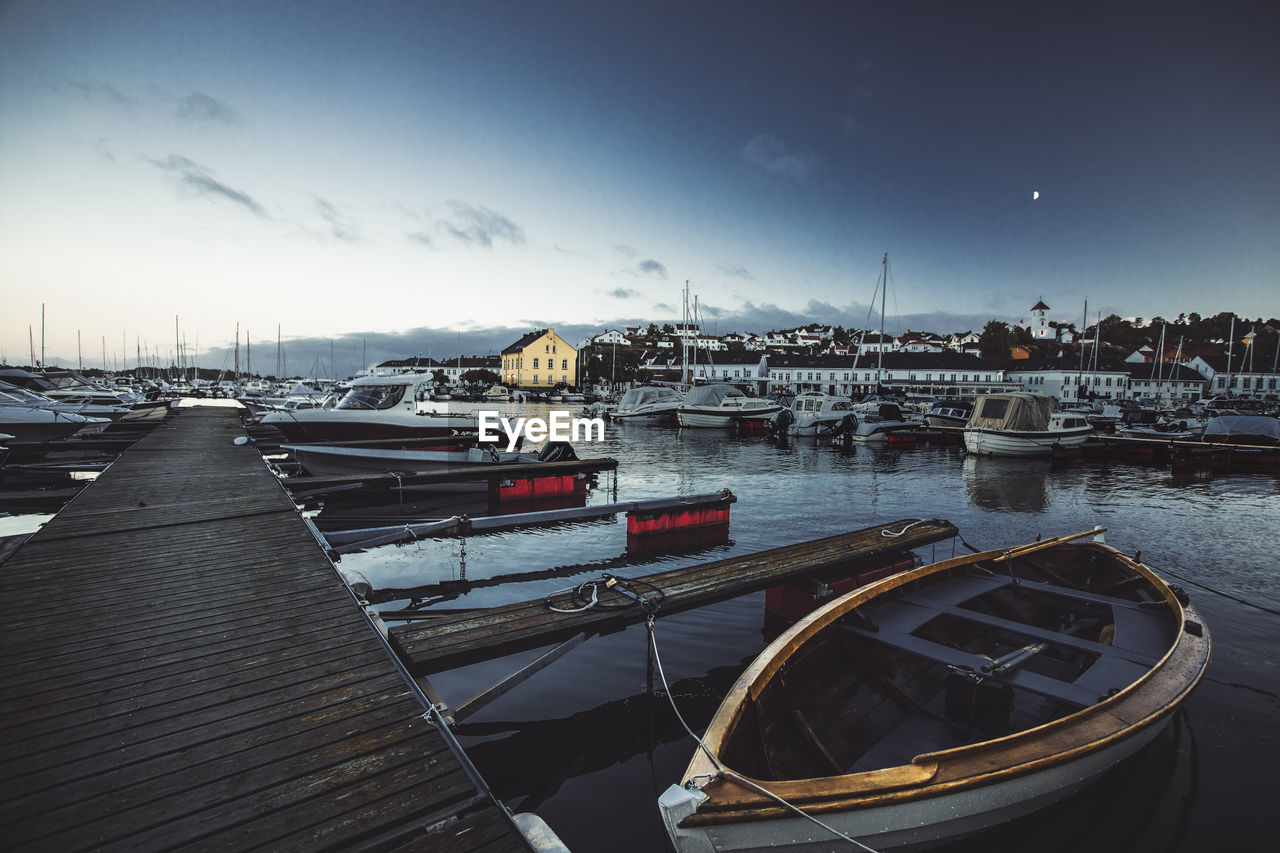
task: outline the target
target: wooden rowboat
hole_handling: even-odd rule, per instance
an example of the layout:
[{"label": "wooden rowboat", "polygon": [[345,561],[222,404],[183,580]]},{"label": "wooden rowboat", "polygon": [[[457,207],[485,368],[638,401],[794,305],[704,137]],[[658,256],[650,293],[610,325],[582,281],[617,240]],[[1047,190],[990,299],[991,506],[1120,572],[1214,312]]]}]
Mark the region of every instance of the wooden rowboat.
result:
[{"label": "wooden rowboat", "polygon": [[784,804],[782,800],[875,850],[923,846],[949,841],[1034,811],[1068,795],[1148,743],[1200,679],[1210,657],[1210,635],[1179,589],[1171,588],[1143,564],[1097,541],[1078,541],[1100,530],[1009,549],[988,551],[909,570],[862,587],[811,613],[772,643],[746,670],[723,700],[682,780],[659,798],[664,821],[679,853],[733,850],[829,850],[845,843]]}]

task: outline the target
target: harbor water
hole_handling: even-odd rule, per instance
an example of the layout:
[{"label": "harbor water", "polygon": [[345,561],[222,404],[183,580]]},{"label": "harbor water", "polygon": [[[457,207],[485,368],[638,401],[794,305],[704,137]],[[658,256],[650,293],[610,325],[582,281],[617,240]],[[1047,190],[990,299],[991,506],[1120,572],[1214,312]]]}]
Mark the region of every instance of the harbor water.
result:
[{"label": "harbor water", "polygon": [[[580,456],[617,458],[617,474],[601,474],[591,503],[707,493],[729,488],[736,497],[728,539],[658,556],[627,555],[625,517],[460,539],[424,540],[346,555],[341,567],[363,573],[376,588],[425,589],[422,595],[383,605],[393,609],[439,597],[430,607],[472,608],[537,598],[608,573],[637,576],[909,518],[944,518],[957,526],[966,542],[985,550],[1103,526],[1108,543],[1141,559],[1190,594],[1213,635],[1214,653],[1208,675],[1153,745],[1092,786],[1055,807],[947,849],[1134,850],[1251,849],[1277,829],[1269,771],[1280,761],[1280,607],[1275,552],[1280,525],[1280,478],[1266,474],[1181,478],[1160,467],[1113,462],[975,458],[956,446],[837,448],[820,439],[771,440],[721,431],[610,424],[602,441],[576,445]],[[596,637],[458,725],[459,738],[498,797],[514,810],[538,812],[576,853],[670,850],[655,801],[680,776],[695,747],[676,719],[653,669],[645,627],[639,626]],[[675,702],[696,731],[705,726],[733,679],[770,639],[761,592],[657,620],[656,643]],[[454,707],[546,650],[540,650],[432,675],[431,682]],[[948,540],[917,552],[924,561],[949,557],[964,546]],[[486,577],[540,571],[537,581],[484,585]],[[529,405],[519,414],[547,416],[548,408]],[[445,581],[467,581],[440,593]]]}]

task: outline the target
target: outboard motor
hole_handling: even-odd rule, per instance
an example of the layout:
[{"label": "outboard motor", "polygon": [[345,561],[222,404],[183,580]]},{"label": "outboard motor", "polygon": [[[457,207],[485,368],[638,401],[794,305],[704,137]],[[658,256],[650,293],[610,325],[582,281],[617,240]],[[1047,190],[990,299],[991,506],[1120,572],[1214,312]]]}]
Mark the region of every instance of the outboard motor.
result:
[{"label": "outboard motor", "polygon": [[851,436],[856,432],[858,425],[858,420],[856,414],[850,413],[844,416],[832,429],[832,433],[834,437]]},{"label": "outboard motor", "polygon": [[776,437],[780,435],[785,435],[789,427],[795,420],[794,412],[790,408],[785,408],[780,410],[772,416],[769,422],[769,430],[772,436]]},{"label": "outboard motor", "polygon": [[570,444],[566,442],[549,442],[541,449],[537,457],[538,461],[543,462],[574,461],[579,458]]}]

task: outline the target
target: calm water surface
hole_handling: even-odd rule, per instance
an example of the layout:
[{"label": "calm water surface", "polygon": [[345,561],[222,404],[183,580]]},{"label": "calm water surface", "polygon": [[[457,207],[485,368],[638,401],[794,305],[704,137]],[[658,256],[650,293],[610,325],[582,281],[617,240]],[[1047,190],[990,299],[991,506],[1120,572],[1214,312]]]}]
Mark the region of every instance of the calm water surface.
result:
[{"label": "calm water surface", "polygon": [[[535,598],[608,572],[640,575],[910,518],[946,518],[977,548],[996,548],[1105,525],[1108,543],[1143,560],[1187,588],[1214,636],[1214,656],[1208,676],[1154,745],[1064,804],[957,846],[951,850],[1100,850],[1251,849],[1278,827],[1271,772],[1280,762],[1280,641],[1280,604],[1274,547],[1280,528],[1280,479],[1265,474],[1177,480],[1164,468],[1085,462],[1055,469],[1048,460],[998,460],[967,457],[959,447],[841,450],[807,438],[779,447],[762,437],[629,425],[609,426],[604,443],[578,446],[581,456],[612,456],[621,462],[616,475],[602,475],[593,503],[729,490],[735,494],[729,542],[647,561],[626,559],[625,518],[459,540],[424,541],[348,555],[341,565],[363,572],[377,588],[406,588],[448,580],[565,567],[562,577],[476,589],[443,605],[474,608]],[[652,695],[646,632],[638,626],[585,643],[546,670],[458,726],[458,735],[497,795],[516,811],[537,811],[576,853],[668,850],[655,799],[680,774],[694,751],[662,695]],[[695,729],[704,727],[737,674],[765,646],[763,592],[658,620],[656,638],[675,699]],[[454,706],[540,653],[534,652],[433,675],[432,682]],[[949,541],[920,551],[925,561],[953,554]],[[522,414],[546,413],[547,409],[528,405]]]}]

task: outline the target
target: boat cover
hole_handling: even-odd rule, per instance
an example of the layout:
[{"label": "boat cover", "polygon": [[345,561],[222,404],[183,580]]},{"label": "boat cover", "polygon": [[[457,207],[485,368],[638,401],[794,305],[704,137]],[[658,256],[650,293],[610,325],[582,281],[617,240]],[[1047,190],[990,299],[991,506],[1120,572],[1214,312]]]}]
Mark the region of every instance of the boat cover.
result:
[{"label": "boat cover", "polygon": [[1269,443],[1280,443],[1280,420],[1268,416],[1246,415],[1223,415],[1211,419],[1205,427],[1203,441],[1210,441],[1247,436],[1264,439]]},{"label": "boat cover", "polygon": [[690,390],[686,396],[685,401],[685,406],[708,406],[713,407],[721,405],[722,401],[731,397],[741,397],[745,396],[741,391],[728,385],[720,384],[699,386]]},{"label": "boat cover", "polygon": [[1050,397],[1026,393],[986,395],[979,397],[966,426],[996,430],[1041,431],[1048,429],[1049,414],[1053,411],[1054,403]]}]

